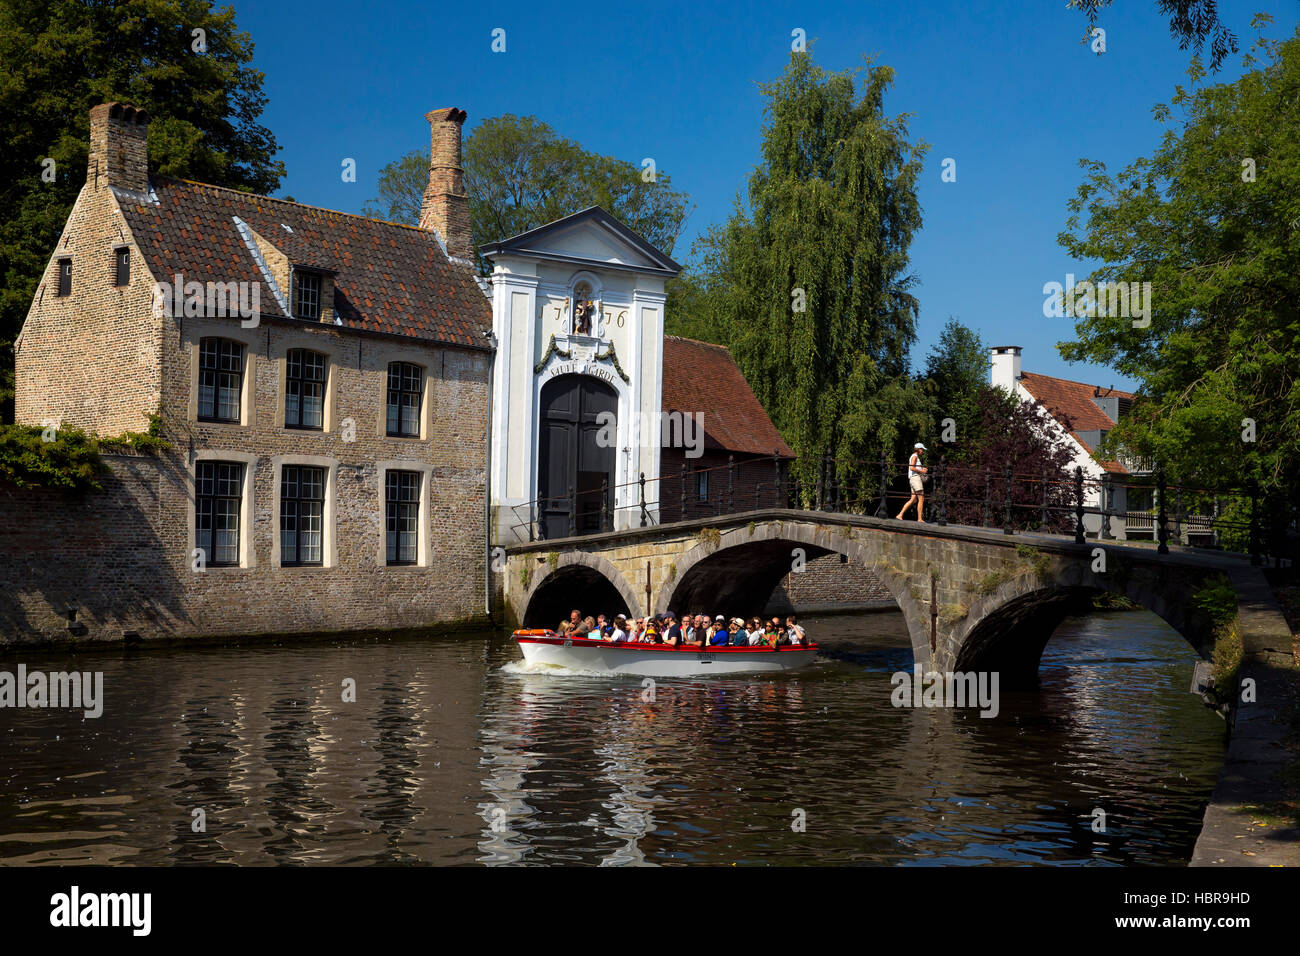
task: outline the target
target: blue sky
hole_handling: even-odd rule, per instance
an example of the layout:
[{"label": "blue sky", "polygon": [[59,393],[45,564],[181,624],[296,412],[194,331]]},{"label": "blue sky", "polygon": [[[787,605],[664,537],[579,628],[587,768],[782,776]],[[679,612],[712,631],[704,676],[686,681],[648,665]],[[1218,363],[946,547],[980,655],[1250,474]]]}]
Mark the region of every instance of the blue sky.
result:
[{"label": "blue sky", "polygon": [[[237,21],[256,41],[255,65],[266,73],[264,123],[275,132],[288,172],[280,193],[306,203],[355,213],[374,195],[378,169],[409,150],[429,146],[424,112],[449,105],[468,110],[467,132],[486,116],[532,114],[588,149],[639,163],[647,156],[697,203],[674,255],[683,261],[695,236],[727,215],[758,159],[764,101],[757,87],[785,69],[794,28],[804,29],[819,65],[830,70],[858,67],[869,54],[897,71],[886,111],[912,113],[911,135],[930,144],[920,188],[924,222],[910,249],[921,311],[913,364],[919,366],[950,314],[976,329],[988,345],[1021,344],[1026,370],[1122,387],[1134,384],[1110,369],[1064,363],[1054,345],[1072,334],[1070,319],[1044,318],[1042,284],[1089,271],[1055,243],[1080,176],[1079,158],[1101,159],[1113,170],[1153,150],[1161,132],[1150,111],[1186,79],[1187,61],[1152,0],[1120,0],[1100,17],[1108,51],[1099,56],[1084,45],[1085,19],[1062,2],[926,3],[627,3],[368,4],[286,1],[236,3]],[[1300,6],[1293,0],[1220,0],[1221,14],[1245,50],[1251,44],[1250,17],[1257,10],[1274,14],[1273,38],[1292,32]],[[343,183],[339,172],[345,156],[357,161],[357,183]],[[942,161],[956,159],[957,182],[941,182]],[[492,30],[505,29],[506,52],[491,52]],[[1239,57],[1233,57],[1217,78],[1239,75]]]}]

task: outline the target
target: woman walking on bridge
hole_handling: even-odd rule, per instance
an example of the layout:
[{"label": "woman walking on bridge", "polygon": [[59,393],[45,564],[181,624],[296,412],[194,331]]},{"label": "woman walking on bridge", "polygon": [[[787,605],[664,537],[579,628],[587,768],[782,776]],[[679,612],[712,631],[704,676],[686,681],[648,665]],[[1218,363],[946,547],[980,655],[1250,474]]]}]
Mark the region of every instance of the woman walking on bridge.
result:
[{"label": "woman walking on bridge", "polygon": [[924,482],[928,474],[928,468],[924,467],[922,463],[923,454],[926,450],[925,446],[918,441],[914,446],[914,451],[909,460],[908,467],[908,474],[909,486],[912,493],[895,519],[902,520],[908,510],[915,502],[917,521],[925,524],[923,514],[925,496],[924,491]]}]

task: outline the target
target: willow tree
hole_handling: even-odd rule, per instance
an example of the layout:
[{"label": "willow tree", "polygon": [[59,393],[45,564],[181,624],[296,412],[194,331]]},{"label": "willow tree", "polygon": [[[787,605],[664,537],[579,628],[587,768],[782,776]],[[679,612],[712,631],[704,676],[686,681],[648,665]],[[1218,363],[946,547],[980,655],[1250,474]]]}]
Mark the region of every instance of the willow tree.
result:
[{"label": "willow tree", "polygon": [[922,217],[915,190],[925,146],[907,141],[907,116],[886,117],[882,101],[894,75],[889,67],[868,65],[865,71],[830,72],[817,67],[808,53],[794,53],[782,77],[760,88],[767,98],[760,161],[731,219],[711,232],[704,241],[710,319],[720,340],[725,341],[769,415],[801,459],[795,469],[805,481],[816,477],[815,458],[829,452],[840,462],[839,477],[873,485],[879,469],[871,464],[883,451],[896,461],[905,445],[931,429],[928,401],[909,375],[909,351],[915,339],[917,308],[907,250]]}]

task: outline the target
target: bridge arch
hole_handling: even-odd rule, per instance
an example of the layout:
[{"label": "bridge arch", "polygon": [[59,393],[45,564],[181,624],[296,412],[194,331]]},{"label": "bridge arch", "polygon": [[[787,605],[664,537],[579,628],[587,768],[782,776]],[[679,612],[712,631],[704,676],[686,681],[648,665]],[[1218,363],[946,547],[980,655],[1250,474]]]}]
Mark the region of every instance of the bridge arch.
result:
[{"label": "bridge arch", "polygon": [[568,551],[557,555],[553,564],[547,559],[539,566],[520,603],[523,612],[519,619],[521,628],[553,627],[576,606],[586,612],[611,614],[620,613],[631,614],[638,605],[635,594],[618,568],[606,558],[598,554],[576,551]]},{"label": "bridge arch", "polygon": [[795,548],[803,549],[807,561],[833,553],[843,555],[853,564],[871,570],[884,585],[904,615],[916,660],[928,660],[931,653],[921,605],[916,600],[906,574],[896,568],[890,559],[888,545],[879,535],[798,521],[754,524],[729,531],[716,542],[701,541],[677,558],[675,576],[661,588],[654,608],[659,614],[670,609],[687,614],[697,609],[730,613],[754,613],[739,605],[759,592],[765,601],[793,565]]},{"label": "bridge arch", "polygon": [[1202,585],[1207,574],[1181,569],[1176,578],[1163,571],[1156,574],[1095,573],[1070,567],[1055,575],[1053,580],[1030,578],[1010,582],[993,594],[970,605],[968,626],[957,625],[948,635],[954,671],[999,671],[1004,686],[1034,686],[1043,651],[1065,616],[1098,593],[1116,594],[1156,614],[1183,638],[1201,658],[1210,658],[1214,644],[1213,623],[1206,613],[1193,607],[1193,593]]}]

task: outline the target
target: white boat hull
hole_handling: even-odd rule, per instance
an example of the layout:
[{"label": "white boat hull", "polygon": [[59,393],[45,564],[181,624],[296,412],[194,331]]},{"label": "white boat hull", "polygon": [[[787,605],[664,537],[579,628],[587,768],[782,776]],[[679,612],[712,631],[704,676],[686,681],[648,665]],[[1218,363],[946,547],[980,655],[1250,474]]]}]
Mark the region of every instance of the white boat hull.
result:
[{"label": "white boat hull", "polygon": [[520,636],[516,638],[526,661],[570,669],[654,677],[696,677],[718,675],[786,672],[804,667],[813,661],[817,653],[816,647],[784,647],[775,651],[769,648],[720,647],[707,650],[686,649],[680,650],[659,645],[594,641],[582,639],[567,640],[556,635],[540,636]]}]

